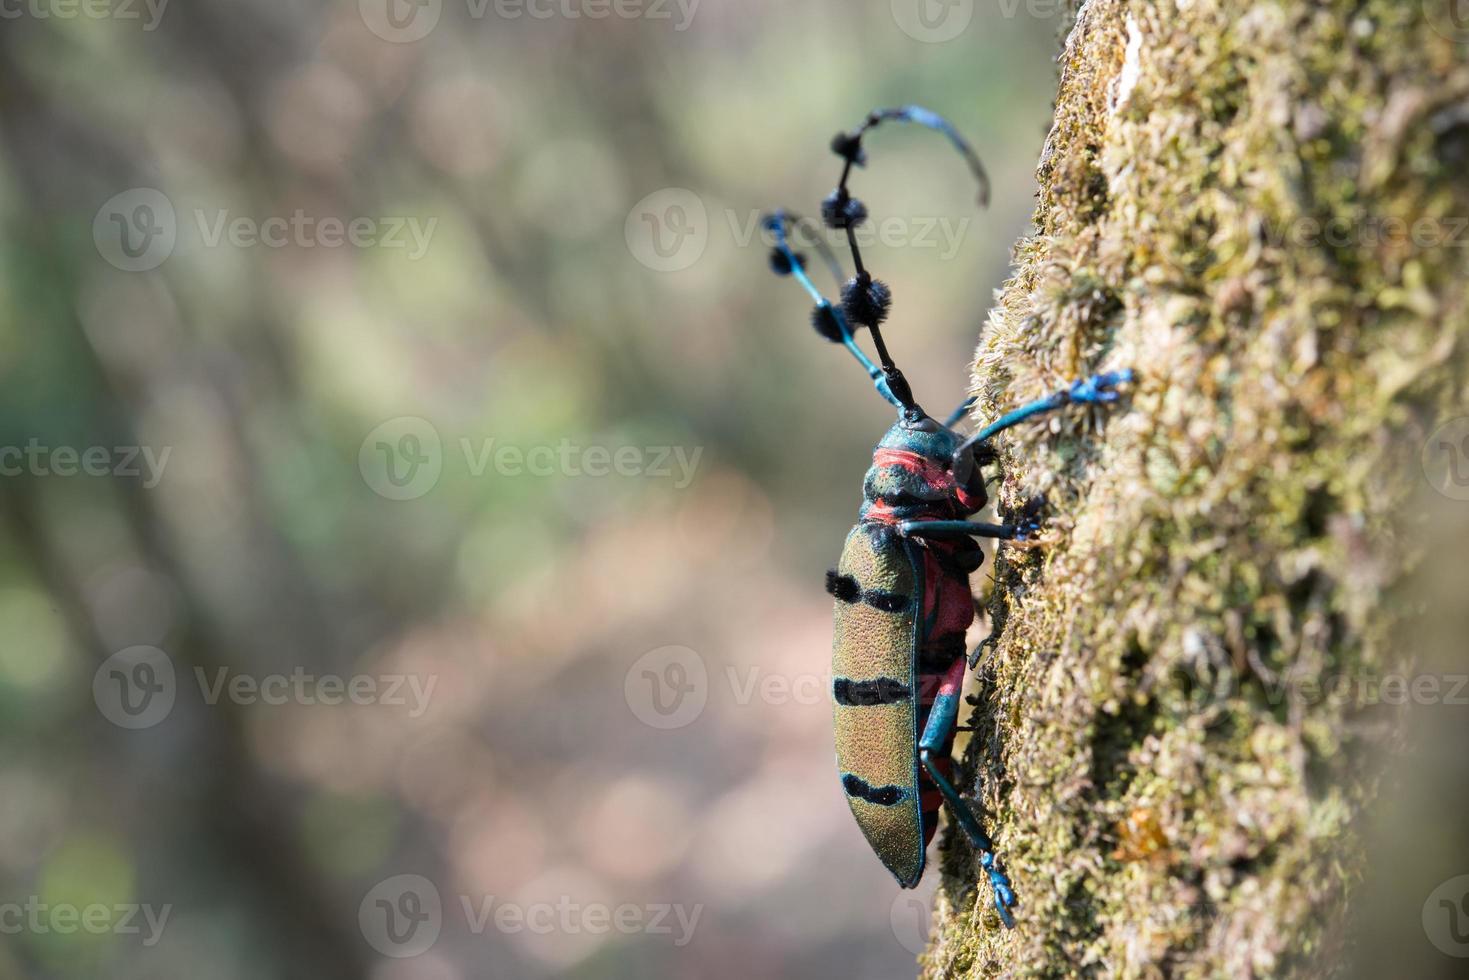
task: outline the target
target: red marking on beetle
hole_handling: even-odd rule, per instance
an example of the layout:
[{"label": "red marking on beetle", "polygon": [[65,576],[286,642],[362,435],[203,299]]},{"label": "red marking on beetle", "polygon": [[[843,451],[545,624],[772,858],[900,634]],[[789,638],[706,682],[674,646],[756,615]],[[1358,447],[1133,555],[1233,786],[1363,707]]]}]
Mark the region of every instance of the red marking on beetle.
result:
[{"label": "red marking on beetle", "polygon": [[935,556],[935,552],[957,550],[958,543],[930,542],[925,557],[925,602],[924,611],[928,624],[926,635],[930,642],[954,635],[963,636],[974,617],[973,600],[967,578],[959,579],[945,572]]},{"label": "red marking on beetle", "polygon": [[961,507],[968,513],[972,513],[981,508],[988,501],[981,498],[979,494],[966,491],[964,487],[956,487],[956,498]]},{"label": "red marking on beetle", "polygon": [[939,568],[930,555],[924,555],[924,601],[923,610],[926,622],[931,622],[940,604],[942,589],[942,582]]},{"label": "red marking on beetle", "polygon": [[953,475],[940,463],[915,452],[888,448],[879,448],[874,453],[873,461],[875,466],[898,466],[919,476],[924,482],[933,486],[937,489],[953,488]]},{"label": "red marking on beetle", "polygon": [[868,504],[863,514],[865,520],[888,525],[896,525],[900,519],[895,513],[893,506],[879,500]]},{"label": "red marking on beetle", "polygon": [[966,658],[961,657],[952,665],[946,673],[938,691],[938,697],[957,697],[962,687],[964,671],[967,663]]}]

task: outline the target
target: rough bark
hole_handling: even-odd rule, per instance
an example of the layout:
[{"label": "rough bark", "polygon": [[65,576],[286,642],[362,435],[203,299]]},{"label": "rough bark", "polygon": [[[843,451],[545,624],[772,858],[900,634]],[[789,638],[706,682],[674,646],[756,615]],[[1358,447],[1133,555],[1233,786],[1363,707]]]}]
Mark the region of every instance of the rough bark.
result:
[{"label": "rough bark", "polygon": [[1363,839],[1401,716],[1361,697],[1324,697],[1306,682],[1341,677],[1362,685],[1407,666],[1405,588],[1419,555],[1401,520],[1425,490],[1419,450],[1464,392],[1466,232],[1457,218],[1469,214],[1469,31],[1457,39],[1431,0],[1091,0],[1080,5],[1063,47],[1055,120],[1040,161],[1035,233],[1016,245],[1016,268],[985,325],[975,365],[976,422],[1101,368],[1135,367],[1140,381],[1120,404],[1035,422],[1004,437],[1002,509],[1044,492],[1049,525],[1042,547],[1002,550],[992,608],[1003,634],[981,669],[964,785],[980,802],[1023,905],[1015,931],[1001,930],[967,848],[947,830],[937,919],[923,964],[926,976],[1321,976],[1341,972],[1353,953],[1350,909],[1369,870]]}]

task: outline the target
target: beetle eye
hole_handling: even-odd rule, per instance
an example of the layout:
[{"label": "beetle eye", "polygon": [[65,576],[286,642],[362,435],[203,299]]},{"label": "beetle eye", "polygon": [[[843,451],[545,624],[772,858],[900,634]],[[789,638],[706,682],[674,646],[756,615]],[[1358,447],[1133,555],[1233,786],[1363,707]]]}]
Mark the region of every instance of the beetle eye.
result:
[{"label": "beetle eye", "polygon": [[962,486],[967,483],[973,471],[974,465],[974,459],[971,447],[964,447],[954,454],[949,463],[956,483]]}]

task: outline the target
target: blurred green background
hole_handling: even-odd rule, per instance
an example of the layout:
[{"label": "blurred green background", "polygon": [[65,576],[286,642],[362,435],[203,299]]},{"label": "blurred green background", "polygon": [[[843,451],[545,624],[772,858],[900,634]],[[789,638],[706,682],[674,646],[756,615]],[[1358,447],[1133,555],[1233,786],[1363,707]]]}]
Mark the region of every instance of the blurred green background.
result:
[{"label": "blurred green background", "polygon": [[97,1],[24,0],[0,10],[0,470],[0,977],[418,978],[847,976],[853,980],[912,975],[937,876],[902,894],[861,841],[835,780],[826,689],[831,609],[820,582],[859,506],[861,476],[890,414],[851,359],[813,334],[801,290],[770,275],[756,217],[776,205],[814,214],[839,172],[826,142],[875,106],[917,102],[951,116],[988,164],[995,199],[979,212],[970,175],[941,138],[910,127],[878,130],[853,188],[887,230],[865,255],[896,295],[888,340],[925,406],[942,412],[961,399],[983,314],[1028,217],[1053,92],[1059,20],[1049,3],[595,1],[587,0]]}]

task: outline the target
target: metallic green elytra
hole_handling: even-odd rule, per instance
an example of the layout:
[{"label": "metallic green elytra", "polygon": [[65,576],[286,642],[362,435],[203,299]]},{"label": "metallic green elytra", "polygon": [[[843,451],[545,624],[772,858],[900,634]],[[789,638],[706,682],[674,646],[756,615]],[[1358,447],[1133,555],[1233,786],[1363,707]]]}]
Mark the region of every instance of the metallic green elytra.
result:
[{"label": "metallic green elytra", "polygon": [[[919,806],[918,711],[912,694],[882,703],[834,704],[835,745],[838,768],[846,783],[853,775],[863,781],[855,794],[849,790],[846,797],[857,823],[881,861],[905,888],[915,886],[924,871],[925,841]],[[913,651],[921,638],[915,598],[922,595],[922,565],[910,554],[911,544],[897,535],[875,533],[860,525],[848,534],[837,571],[859,583],[864,593],[871,591],[910,598],[906,606],[891,612],[866,602],[836,603],[832,677],[875,685],[886,679],[897,679],[910,693],[919,687]],[[860,787],[896,787],[903,795],[898,803],[883,805],[861,796]],[[879,692],[869,702],[883,698]]]}]

